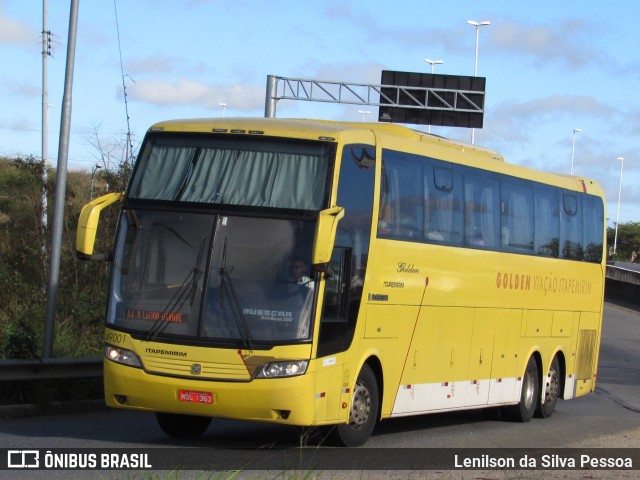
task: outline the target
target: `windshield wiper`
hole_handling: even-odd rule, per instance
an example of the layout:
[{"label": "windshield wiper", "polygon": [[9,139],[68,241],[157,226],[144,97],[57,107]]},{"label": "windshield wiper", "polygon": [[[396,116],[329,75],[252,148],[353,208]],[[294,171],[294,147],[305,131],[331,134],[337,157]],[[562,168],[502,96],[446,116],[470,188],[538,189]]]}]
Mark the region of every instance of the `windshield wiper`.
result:
[{"label": "windshield wiper", "polygon": [[[200,263],[204,249],[205,237],[202,236],[197,258],[193,269],[189,271],[186,278],[180,285],[177,291],[169,301],[167,305],[163,310],[163,313],[170,313],[179,311],[190,298],[190,305],[192,306],[195,300],[195,296],[197,289],[197,284],[203,272],[198,267]],[[146,340],[152,340],[162,333],[171,322],[171,315],[166,315],[163,319],[163,315],[154,322],[146,336]]]},{"label": "windshield wiper", "polygon": [[219,270],[221,282],[221,306],[223,306],[224,295],[226,291],[229,302],[231,311],[243,341],[246,347],[251,350],[253,349],[253,344],[249,328],[246,321],[231,279],[230,274],[233,270],[232,266],[227,267],[226,264],[227,239],[225,238],[223,249],[222,265]]}]

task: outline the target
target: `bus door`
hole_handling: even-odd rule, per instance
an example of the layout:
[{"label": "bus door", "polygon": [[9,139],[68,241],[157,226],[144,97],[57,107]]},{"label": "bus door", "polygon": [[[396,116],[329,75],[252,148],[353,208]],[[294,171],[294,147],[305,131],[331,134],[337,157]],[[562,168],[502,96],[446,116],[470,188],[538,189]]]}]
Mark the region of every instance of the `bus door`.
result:
[{"label": "bus door", "polygon": [[359,373],[345,366],[345,353],[352,344],[360,310],[361,300],[369,251],[374,191],[375,165],[375,149],[372,145],[350,144],[343,147],[336,204],[344,209],[344,215],[338,224],[334,245],[324,276],[324,299],[321,312],[316,357],[322,360],[322,367],[319,371],[318,384],[323,386],[321,393],[326,393],[326,412],[317,412],[319,416],[326,415],[326,419],[341,419],[350,412],[340,406],[349,403],[351,395],[348,390]]}]

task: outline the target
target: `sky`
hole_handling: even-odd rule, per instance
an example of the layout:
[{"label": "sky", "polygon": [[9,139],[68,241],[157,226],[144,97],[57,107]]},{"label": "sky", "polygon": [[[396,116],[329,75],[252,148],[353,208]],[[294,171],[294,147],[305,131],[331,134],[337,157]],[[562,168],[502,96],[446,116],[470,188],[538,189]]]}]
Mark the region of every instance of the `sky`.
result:
[{"label": "sky", "polygon": [[[435,66],[435,74],[474,75],[476,30],[467,20],[492,22],[479,30],[477,75],[487,78],[484,127],[475,131],[475,144],[499,151],[507,162],[569,175],[573,151],[573,174],[596,179],[606,191],[608,224],[640,221],[640,148],[640,6],[636,0],[540,0],[534,1],[492,0],[308,0],[304,2],[291,0],[174,0],[167,2],[144,0],[79,0],[77,39],[73,75],[71,128],[68,159],[69,170],[93,170],[102,153],[124,144],[128,130],[137,146],[150,125],[159,121],[179,118],[264,116],[267,75],[380,85],[381,70],[431,73],[427,58],[444,62]],[[0,0],[0,156],[42,156],[42,53],[43,3],[33,0]],[[48,164],[57,165],[71,1],[48,1],[46,29],[52,32],[52,54],[47,56],[48,128]],[[378,119],[375,107],[282,100],[277,103],[277,116],[362,121],[360,110],[369,109],[368,122]],[[469,129],[433,126],[432,133],[469,143],[472,135]]]}]

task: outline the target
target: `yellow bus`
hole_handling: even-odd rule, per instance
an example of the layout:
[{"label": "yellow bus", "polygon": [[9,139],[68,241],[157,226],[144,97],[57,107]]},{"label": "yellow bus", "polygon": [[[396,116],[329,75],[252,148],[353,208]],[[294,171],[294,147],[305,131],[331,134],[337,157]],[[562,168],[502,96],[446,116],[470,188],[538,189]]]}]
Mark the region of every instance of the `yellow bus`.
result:
[{"label": "yellow bus", "polygon": [[107,406],[155,413],[162,431],[173,436],[202,435],[213,418],[252,420],[299,426],[331,426],[334,441],[347,447],[365,444],[378,421],[401,416],[499,406],[510,419],[523,422],[552,415],[558,399],[570,399],[594,391],[601,331],[605,269],[605,236],[603,192],[596,182],[585,178],[554,175],[509,164],[495,152],[395,125],[306,120],[226,118],[159,122],[147,132],[126,193],[101,196],[82,209],[76,247],[81,258],[92,258],[100,211],[113,203],[122,208],[112,256],[112,275],[106,317],[104,375]]}]

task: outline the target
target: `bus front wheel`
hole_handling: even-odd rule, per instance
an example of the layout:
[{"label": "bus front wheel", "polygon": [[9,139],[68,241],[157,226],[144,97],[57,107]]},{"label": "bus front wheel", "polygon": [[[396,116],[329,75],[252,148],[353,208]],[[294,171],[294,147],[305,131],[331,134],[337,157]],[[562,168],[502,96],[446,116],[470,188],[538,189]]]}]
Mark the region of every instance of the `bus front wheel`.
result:
[{"label": "bus front wheel", "polygon": [[348,447],[354,447],[363,445],[369,438],[376,424],[379,410],[379,392],[377,380],[375,375],[369,366],[365,364],[362,369],[357,379],[352,399],[349,419],[349,423],[337,425],[334,430],[334,440],[340,445]]},{"label": "bus front wheel", "polygon": [[509,420],[519,422],[528,422],[533,416],[539,401],[539,380],[537,363],[532,355],[529,360],[523,377],[521,395],[519,403],[513,406],[507,407],[506,413]]},{"label": "bus front wheel", "polygon": [[163,413],[157,412],[156,417],[157,421],[162,431],[167,435],[175,437],[192,438],[200,436],[207,429],[211,422],[212,418],[190,415]]}]

